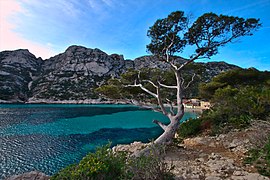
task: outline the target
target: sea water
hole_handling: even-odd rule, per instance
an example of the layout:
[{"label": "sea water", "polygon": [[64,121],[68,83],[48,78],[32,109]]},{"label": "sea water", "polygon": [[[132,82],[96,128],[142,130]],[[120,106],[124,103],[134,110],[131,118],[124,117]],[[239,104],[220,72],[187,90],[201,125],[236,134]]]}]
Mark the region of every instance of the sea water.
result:
[{"label": "sea water", "polygon": [[[38,104],[20,105],[10,105],[0,105],[0,179],[13,175],[35,170],[41,171],[49,175],[53,174],[68,165],[78,162],[88,153],[94,151],[97,146],[106,144],[110,141],[114,145],[128,143],[135,141],[147,142],[159,136],[162,132],[161,128],[151,122],[155,119],[167,123],[170,121],[160,113],[130,105],[42,105]],[[186,113],[183,119],[193,118],[197,116],[195,113]]]}]

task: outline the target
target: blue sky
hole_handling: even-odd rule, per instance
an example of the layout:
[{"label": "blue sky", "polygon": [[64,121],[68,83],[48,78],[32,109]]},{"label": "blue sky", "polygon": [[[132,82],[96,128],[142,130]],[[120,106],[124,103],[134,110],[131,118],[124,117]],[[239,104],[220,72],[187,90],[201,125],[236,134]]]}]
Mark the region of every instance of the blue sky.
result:
[{"label": "blue sky", "polygon": [[[70,45],[82,45],[91,48],[98,48],[109,54],[115,53],[119,54],[123,54],[126,59],[133,59],[143,55],[147,55],[146,46],[150,41],[146,34],[149,27],[152,26],[157,19],[166,17],[170,12],[178,10],[182,10],[191,15],[193,20],[204,13],[209,12],[213,12],[219,14],[232,15],[247,18],[249,17],[260,18],[263,25],[253,36],[245,37],[241,38],[238,42],[223,47],[218,55],[212,57],[212,61],[224,61],[244,67],[253,67],[263,70],[270,70],[270,0],[162,0],[45,0],[0,0],[0,50],[27,49],[38,57],[40,56],[44,59],[62,52]],[[210,60],[203,60],[204,63]]]}]

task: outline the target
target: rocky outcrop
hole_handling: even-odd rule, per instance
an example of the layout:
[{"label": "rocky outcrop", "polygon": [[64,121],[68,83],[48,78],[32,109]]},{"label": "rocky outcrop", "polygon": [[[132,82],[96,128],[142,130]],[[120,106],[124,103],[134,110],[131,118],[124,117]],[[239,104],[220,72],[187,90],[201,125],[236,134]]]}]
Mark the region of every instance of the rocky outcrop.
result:
[{"label": "rocky outcrop", "polygon": [[134,141],[136,142],[134,142],[130,144],[124,145],[126,144],[121,144],[113,147],[112,150],[115,152],[126,152],[132,154],[136,152],[137,151],[141,150],[147,146],[149,144],[147,144],[140,142]]},{"label": "rocky outcrop", "polygon": [[43,173],[36,171],[32,171],[30,172],[18,175],[12,176],[6,179],[7,180],[49,180],[50,177],[46,175]]},{"label": "rocky outcrop", "polygon": [[42,68],[42,73],[40,77],[33,83],[33,97],[29,100],[38,99],[63,100],[74,100],[97,99],[98,97],[93,90],[102,84],[108,79],[112,77],[118,77],[121,73],[125,72],[128,67],[130,63],[124,60],[123,56],[115,54],[109,55],[102,51],[98,49],[91,49],[79,46],[71,46],[63,53],[44,61]]},{"label": "rocky outcrop", "polygon": [[[189,74],[193,74],[195,69],[199,70],[203,82],[207,82],[209,81],[215,76],[223,72],[233,69],[239,68],[238,66],[230,64],[227,63],[222,61],[223,62],[210,62],[204,63],[198,62],[194,65],[185,70],[190,71]],[[159,60],[158,57],[154,56],[141,56],[143,57],[136,58],[134,61],[134,69],[139,70],[145,68],[158,68],[163,70],[168,69],[170,69],[170,66],[162,61]],[[179,58],[178,58],[176,57],[174,61],[175,64],[182,64],[187,60]]]},{"label": "rocky outcrop", "polygon": [[[118,77],[128,69],[157,68],[164,70],[170,67],[163,62],[159,61],[157,57],[151,56],[145,56],[131,60],[125,60],[123,56],[115,54],[109,55],[98,49],[93,49],[80,46],[70,46],[65,52],[45,60],[36,57],[27,50],[6,51],[0,52],[0,102],[56,102],[70,101],[85,102],[89,100],[98,99],[102,101],[95,92],[94,89],[105,83],[110,77]],[[238,67],[222,62],[214,62],[210,63],[195,63],[197,66],[186,71],[190,74],[194,73],[194,69],[198,69],[202,75],[199,79],[204,82],[208,81],[214,76],[220,73]],[[184,59],[176,58],[176,62],[180,64],[184,62]],[[194,87],[196,89],[199,81],[198,79]],[[188,95],[194,95],[194,93],[188,93]]]},{"label": "rocky outcrop", "polygon": [[[226,134],[222,134],[215,136],[201,136],[185,139],[182,144],[177,144],[167,147],[164,153],[164,161],[173,166],[174,167],[172,171],[175,176],[175,179],[184,180],[186,179],[199,180],[203,179],[208,180],[221,180],[225,179],[230,180],[269,180],[269,178],[258,174],[253,165],[243,163],[244,158],[247,157],[247,151],[255,147],[261,147],[266,142],[270,132],[270,124],[262,121],[254,121],[251,127],[245,130],[234,130]],[[130,153],[133,153],[140,150],[147,145],[139,142],[135,142],[128,145],[119,145],[113,148],[116,151],[122,151]]]},{"label": "rocky outcrop", "polygon": [[27,50],[19,49],[21,50],[10,51],[6,51],[0,52],[0,98],[3,102],[7,101],[12,102],[22,102],[26,101],[31,95],[31,84],[34,79],[39,76],[40,71],[42,62],[41,58],[37,58]]}]

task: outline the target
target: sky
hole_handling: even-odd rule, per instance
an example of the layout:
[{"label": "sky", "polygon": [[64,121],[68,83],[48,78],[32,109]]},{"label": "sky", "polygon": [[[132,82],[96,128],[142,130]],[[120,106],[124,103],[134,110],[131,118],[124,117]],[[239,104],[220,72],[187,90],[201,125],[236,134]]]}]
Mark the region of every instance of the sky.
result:
[{"label": "sky", "polygon": [[[147,30],[154,24],[157,19],[165,18],[169,14],[174,11],[181,10],[188,14],[194,20],[205,13],[210,12],[227,15],[237,16],[245,18],[260,18],[262,26],[253,36],[241,37],[238,41],[221,48],[218,55],[214,56],[210,59],[202,60],[203,62],[214,61],[223,61],[246,68],[250,67],[254,67],[260,70],[270,70],[270,0],[0,0],[0,51],[6,50],[27,49],[37,57],[48,58],[63,52],[71,45],[81,45],[90,48],[98,48],[110,55],[114,53],[124,55],[125,59],[133,59],[148,54],[145,47],[151,41],[147,36]],[[187,52],[184,56],[189,56]]]}]

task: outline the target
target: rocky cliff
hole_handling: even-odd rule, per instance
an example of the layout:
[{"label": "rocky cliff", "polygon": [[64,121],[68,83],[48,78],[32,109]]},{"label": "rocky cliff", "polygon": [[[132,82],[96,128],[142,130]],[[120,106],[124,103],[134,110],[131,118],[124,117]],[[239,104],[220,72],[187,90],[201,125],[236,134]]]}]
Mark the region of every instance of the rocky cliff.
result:
[{"label": "rocky cliff", "polygon": [[22,102],[27,101],[28,97],[31,96],[31,83],[34,79],[40,75],[41,68],[41,64],[43,63],[42,59],[36,57],[27,50],[21,49],[20,50],[10,51],[6,51],[0,52],[0,101],[5,102],[5,101],[14,102]]},{"label": "rocky cliff", "polygon": [[[69,100],[74,101],[99,98],[94,91],[95,88],[105,83],[108,78],[116,77],[125,72],[130,68],[139,69],[147,67],[148,68],[157,68],[168,69],[167,65],[159,61],[156,57],[150,56],[145,56],[137,58],[134,61],[130,60],[125,60],[123,56],[115,54],[109,55],[98,49],[92,49],[79,46],[70,46],[65,52],[45,60],[36,57],[27,50],[6,51],[0,52],[0,102],[38,102],[42,100],[59,101]],[[222,62],[212,62],[210,63],[196,63],[196,67],[202,69],[202,80],[207,81],[224,70],[225,71],[239,67]],[[186,60],[181,59],[176,59],[180,63]]]},{"label": "rocky cliff", "polygon": [[104,83],[108,79],[112,77],[118,76],[122,73],[126,71],[129,66],[132,68],[132,63],[125,61],[122,55],[112,54],[113,55],[108,55],[104,52],[98,49],[89,49],[84,47],[78,46],[71,46],[63,53],[44,61],[41,69],[42,71],[40,77],[36,79],[33,83],[32,88],[33,95],[31,100],[41,99],[62,100],[73,100],[96,99],[98,98],[93,89]]}]

